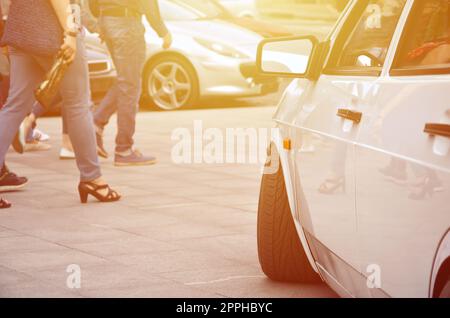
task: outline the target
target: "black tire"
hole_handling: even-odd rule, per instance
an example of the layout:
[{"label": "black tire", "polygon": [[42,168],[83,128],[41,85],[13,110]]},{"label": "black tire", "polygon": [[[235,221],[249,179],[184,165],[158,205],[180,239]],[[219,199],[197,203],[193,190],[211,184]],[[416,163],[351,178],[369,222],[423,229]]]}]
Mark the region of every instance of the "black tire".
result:
[{"label": "black tire", "polygon": [[282,169],[280,165],[277,173],[273,174],[265,174],[262,179],[258,215],[258,232],[257,230],[259,260],[263,271],[269,278],[275,281],[303,283],[313,283],[320,282],[320,278],[311,266],[299,238],[290,209]]},{"label": "black tire", "polygon": [[[143,77],[143,100],[144,106],[155,109],[167,111],[172,110],[185,109],[193,106],[197,104],[199,100],[199,83],[196,71],[189,61],[181,56],[170,54],[159,56],[149,61],[145,69]],[[152,96],[151,86],[149,85],[151,80],[153,71],[158,67],[165,64],[169,64],[171,63],[178,65],[183,72],[179,75],[188,82],[191,86],[189,93],[179,107],[172,109],[164,107]]]}]

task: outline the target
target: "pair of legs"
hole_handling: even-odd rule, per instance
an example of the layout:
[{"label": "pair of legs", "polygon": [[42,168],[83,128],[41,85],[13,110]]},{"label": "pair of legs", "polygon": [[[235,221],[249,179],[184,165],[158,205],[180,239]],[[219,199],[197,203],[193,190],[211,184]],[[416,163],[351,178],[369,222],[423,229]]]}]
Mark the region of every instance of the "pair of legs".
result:
[{"label": "pair of legs", "polygon": [[[41,140],[36,140],[36,136],[35,132],[37,124],[37,119],[43,116],[47,111],[42,105],[36,101],[33,105],[31,114],[27,116],[23,122],[23,127],[27,145],[35,145],[36,150],[46,150],[50,147],[41,147],[47,145],[40,142]],[[62,146],[60,154],[60,159],[74,159],[73,148],[68,132],[66,116],[62,115]],[[60,104],[62,100],[59,96],[55,101],[55,105]]]},{"label": "pair of legs", "polygon": [[[89,84],[88,69],[83,40],[79,37],[76,58],[70,66],[60,84],[60,91],[63,102],[63,115],[66,119],[68,132],[72,141],[80,174],[81,183],[89,183],[104,186],[104,182],[101,179],[101,171],[97,155],[92,115],[89,109],[89,93],[90,89]],[[31,112],[34,101],[34,90],[43,79],[46,71],[50,68],[53,62],[52,58],[37,56],[12,48],[10,52],[11,68],[10,89],[7,102],[0,112],[0,166],[4,165],[6,153],[22,121]],[[112,192],[108,189],[101,190]]]},{"label": "pair of legs", "polygon": [[94,113],[94,120],[97,128],[99,148],[105,152],[103,148],[102,132],[104,128],[108,123],[112,115],[117,112],[117,118],[118,130],[116,138],[116,165],[121,159],[125,166],[127,161],[131,164],[153,164],[156,158],[144,157],[133,151],[136,118],[142,87],[142,72],[146,56],[145,29],[140,18],[124,17],[111,17],[105,16],[100,18],[100,26],[103,38],[107,45],[116,68],[117,74],[117,78],[115,83],[104,98],[99,107]]}]

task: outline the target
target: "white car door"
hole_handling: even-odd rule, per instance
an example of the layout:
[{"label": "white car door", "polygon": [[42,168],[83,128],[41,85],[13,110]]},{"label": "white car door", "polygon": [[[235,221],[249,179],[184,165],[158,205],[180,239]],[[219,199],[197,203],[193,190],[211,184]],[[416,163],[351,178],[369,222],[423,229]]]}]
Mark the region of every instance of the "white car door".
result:
[{"label": "white car door", "polygon": [[445,0],[409,1],[404,17],[406,24],[403,34],[399,37],[397,53],[392,49],[391,58],[393,65],[379,85],[376,100],[368,114],[369,119],[362,124],[356,151],[356,197],[358,221],[358,239],[363,271],[369,279],[368,290],[372,296],[428,297],[432,265],[439,243],[450,227],[450,125],[450,39],[449,2]]},{"label": "white car door", "polygon": [[375,6],[379,0],[357,1],[349,16],[345,21],[337,38],[324,73],[317,82],[307,85],[291,86],[290,90],[298,90],[301,97],[298,102],[299,108],[294,117],[290,109],[288,115],[278,114],[278,118],[295,118],[288,123],[295,135],[295,156],[294,160],[297,189],[298,214],[314,255],[324,275],[333,277],[352,295],[363,295],[366,291],[360,270],[361,266],[358,253],[355,190],[355,143],[364,114],[373,102],[389,44],[397,25],[402,6],[389,11],[389,18],[383,20],[383,28],[379,28],[382,16],[381,8]]}]

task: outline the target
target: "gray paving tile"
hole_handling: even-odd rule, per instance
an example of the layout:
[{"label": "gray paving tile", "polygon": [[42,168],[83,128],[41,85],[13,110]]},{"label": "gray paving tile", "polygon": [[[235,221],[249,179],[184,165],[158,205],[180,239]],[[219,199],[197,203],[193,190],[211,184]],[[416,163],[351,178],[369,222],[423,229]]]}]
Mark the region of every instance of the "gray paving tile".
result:
[{"label": "gray paving tile", "polygon": [[[331,297],[335,296],[325,285],[291,285],[274,283],[263,277],[258,262],[256,240],[256,220],[261,172],[261,165],[223,164],[174,165],[171,159],[171,151],[174,144],[170,137],[173,129],[180,127],[192,129],[193,121],[201,118],[205,127],[216,127],[223,130],[229,127],[271,127],[272,107],[184,111],[168,113],[152,112],[139,114],[136,138],[137,146],[145,153],[157,155],[159,163],[155,166],[116,168],[113,164],[113,158],[101,161],[104,177],[125,197],[121,202],[113,204],[99,204],[93,200],[87,205],[80,205],[77,192],[78,172],[74,161],[57,161],[60,141],[60,120],[56,118],[44,118],[39,122],[40,128],[52,135],[52,151],[21,155],[8,152],[8,164],[13,171],[29,177],[30,183],[24,191],[4,194],[15,206],[11,209],[0,212],[0,297],[269,297]],[[81,266],[82,289],[72,290],[66,287],[67,268],[71,263]],[[115,131],[114,125],[109,125],[104,133],[107,149],[113,154]]]}]

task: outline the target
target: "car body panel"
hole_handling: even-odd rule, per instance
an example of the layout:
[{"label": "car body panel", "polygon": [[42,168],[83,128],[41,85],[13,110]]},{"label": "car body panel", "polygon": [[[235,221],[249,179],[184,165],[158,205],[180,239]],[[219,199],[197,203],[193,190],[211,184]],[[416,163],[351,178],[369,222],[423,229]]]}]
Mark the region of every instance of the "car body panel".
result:
[{"label": "car body panel", "polygon": [[224,7],[230,11],[234,16],[239,17],[249,17],[253,18],[258,16],[258,14],[256,2],[258,0],[219,0],[218,2]]},{"label": "car body panel", "polygon": [[[442,137],[431,137],[423,132],[426,123],[441,122],[450,123],[450,115],[445,114],[450,108],[449,95],[443,94],[450,86],[450,75],[439,77],[422,78],[418,77],[404,78],[392,78],[380,85],[377,100],[367,115],[372,120],[366,120],[363,124],[358,142],[356,167],[357,173],[357,201],[360,253],[364,267],[375,263],[382,269],[382,287],[388,294],[405,297],[427,297],[429,290],[429,278],[435,254],[443,235],[448,230],[450,217],[448,203],[450,195],[450,175],[449,158],[450,140]],[[404,183],[383,176],[379,170],[394,163],[398,170],[406,171],[408,179]],[[429,196],[423,192],[428,185],[416,187],[425,177],[440,184],[438,192],[434,190]]]},{"label": "car body panel", "polygon": [[[392,41],[380,76],[358,76],[322,75],[316,83],[301,78],[293,81],[284,94],[274,118],[286,138],[292,139],[294,149],[288,157],[290,174],[287,192],[294,192],[295,202],[292,213],[301,226],[299,235],[308,238],[304,248],[311,252],[323,279],[341,296],[360,297],[427,297],[432,295],[436,277],[440,267],[449,257],[448,235],[450,216],[448,205],[450,177],[450,139],[426,134],[423,129],[427,123],[450,123],[450,74],[434,76],[391,76],[390,71],[405,23],[415,0],[408,0]],[[334,193],[328,197],[317,192],[320,182],[337,166],[345,176],[347,190],[343,193]],[[404,185],[396,184],[381,176],[380,170],[394,158],[408,168],[409,179]],[[440,187],[431,194],[412,199],[411,193],[420,178],[439,180]],[[355,110],[364,114],[359,126],[335,116],[338,108]],[[356,1],[350,3],[328,40],[332,44]],[[379,268],[381,286],[370,286],[373,270]]]},{"label": "car body panel", "polygon": [[[183,21],[167,22],[168,27],[174,36],[173,44],[170,50],[163,51],[155,34],[145,22],[147,28],[148,60],[157,55],[162,54],[176,53],[186,58],[192,65],[196,71],[199,82],[200,96],[253,96],[262,94],[263,90],[263,85],[259,85],[247,80],[242,74],[240,70],[241,65],[254,62],[256,58],[256,49],[258,44],[262,37],[252,32],[240,27],[224,21],[217,20],[215,21]],[[195,41],[196,37],[215,43],[223,43],[227,45],[234,43],[233,47],[246,56],[238,59],[220,55],[208,49]],[[235,39],[240,40],[234,44]],[[219,72],[222,76],[216,76]]]}]

